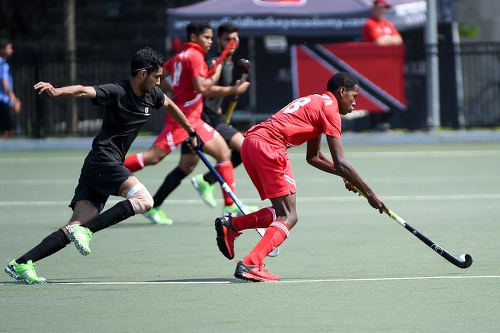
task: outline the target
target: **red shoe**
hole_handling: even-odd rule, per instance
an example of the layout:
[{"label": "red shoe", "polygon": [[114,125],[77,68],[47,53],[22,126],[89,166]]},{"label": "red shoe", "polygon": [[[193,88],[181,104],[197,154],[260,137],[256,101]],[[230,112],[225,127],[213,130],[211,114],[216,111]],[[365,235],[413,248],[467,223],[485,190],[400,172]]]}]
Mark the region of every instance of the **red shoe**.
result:
[{"label": "red shoe", "polygon": [[236,231],[232,225],[232,216],[223,216],[215,219],[215,229],[217,233],[217,237],[216,238],[218,247],[221,252],[224,256],[230,260],[234,258],[234,240],[243,233]]},{"label": "red shoe", "polygon": [[234,275],[236,278],[246,280],[258,282],[274,282],[279,281],[280,278],[279,275],[271,274],[268,270],[264,268],[264,265],[260,266],[255,265],[247,265],[242,262],[244,261],[238,261],[236,269]]}]

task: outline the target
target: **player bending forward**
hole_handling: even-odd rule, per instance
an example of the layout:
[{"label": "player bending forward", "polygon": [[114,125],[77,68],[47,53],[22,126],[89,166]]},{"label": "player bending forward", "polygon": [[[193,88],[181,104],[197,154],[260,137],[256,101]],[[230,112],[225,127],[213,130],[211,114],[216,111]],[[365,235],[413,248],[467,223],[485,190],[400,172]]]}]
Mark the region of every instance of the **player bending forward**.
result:
[{"label": "player bending forward", "polygon": [[[340,72],[329,78],[326,91],[323,95],[316,94],[296,99],[267,120],[249,129],[242,146],[241,153],[243,164],[262,200],[270,199],[272,206],[244,216],[233,217],[229,216],[220,217],[215,220],[215,227],[217,234],[217,245],[224,256],[229,259],[234,259],[234,242],[244,229],[267,228],[266,233],[249,254],[236,264],[235,278],[253,281],[279,281],[279,276],[271,273],[264,268],[264,258],[275,248],[282,244],[298,220],[296,209],[296,186],[290,162],[287,153],[288,148],[299,145],[307,141],[307,162],[320,170],[343,177],[347,189],[353,191],[357,188],[367,195],[368,203],[381,213],[387,209],[384,203],[363,180],[349,162],[345,159],[341,138],[341,116],[350,113],[355,107],[355,100],[359,93],[359,84],[356,78],[349,74]],[[332,158],[332,162],[320,151],[321,137],[325,133]]]}]

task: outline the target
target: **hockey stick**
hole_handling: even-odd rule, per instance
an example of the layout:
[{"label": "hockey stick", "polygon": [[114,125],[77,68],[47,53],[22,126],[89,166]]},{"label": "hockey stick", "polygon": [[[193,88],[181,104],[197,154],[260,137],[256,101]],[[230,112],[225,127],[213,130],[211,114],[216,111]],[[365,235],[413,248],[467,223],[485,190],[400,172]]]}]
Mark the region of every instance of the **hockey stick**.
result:
[{"label": "hockey stick", "polygon": [[[389,209],[384,212],[395,221],[402,226],[411,233],[428,246],[441,256],[451,263],[460,268],[465,269],[471,266],[473,262],[473,258],[468,254],[462,254],[458,259],[440,246],[411,226],[402,218]],[[364,193],[357,189],[358,194],[363,196],[367,198]]]},{"label": "hockey stick", "polygon": [[225,48],[216,60],[215,64],[211,65],[208,71],[206,76],[207,78],[213,75],[217,66],[224,60],[229,53],[233,47],[237,48],[239,43],[239,41],[238,37],[236,37],[231,39],[228,43]]},{"label": "hockey stick", "polygon": [[[237,93],[233,98],[228,107],[224,121],[225,124],[229,124],[230,120],[238,102],[239,95]],[[246,82],[248,79],[248,75],[250,68],[250,64],[249,60],[245,59],[240,59],[239,64],[239,65],[243,67],[243,69],[244,73],[242,74],[241,79],[240,78],[241,83]]]},{"label": "hockey stick", "polygon": [[[207,167],[216,177],[218,181],[223,189],[231,198],[235,203],[240,211],[245,215],[249,213],[246,208],[238,198],[233,192],[228,184],[216,170],[208,160],[203,152],[199,149],[195,149],[195,151],[200,158]],[[279,253],[279,248],[275,248],[273,251],[268,254],[268,256],[273,257],[277,256]],[[258,232],[261,237],[263,237],[265,233],[265,229],[261,228],[254,229]]]}]

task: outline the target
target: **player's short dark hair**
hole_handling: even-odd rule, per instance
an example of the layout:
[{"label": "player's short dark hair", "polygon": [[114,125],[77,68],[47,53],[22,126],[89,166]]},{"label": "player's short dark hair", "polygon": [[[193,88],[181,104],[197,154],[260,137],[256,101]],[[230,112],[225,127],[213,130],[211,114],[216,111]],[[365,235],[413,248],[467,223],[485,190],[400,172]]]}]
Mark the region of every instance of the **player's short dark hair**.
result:
[{"label": "player's short dark hair", "polygon": [[230,34],[236,32],[238,32],[238,28],[233,24],[229,22],[225,22],[218,27],[217,34],[218,37],[222,36],[224,34]]},{"label": "player's short dark hair", "polygon": [[134,55],[131,60],[130,67],[131,65],[131,75],[134,76],[141,70],[145,69],[149,75],[152,71],[155,71],[162,66],[163,62],[163,58],[161,54],[149,47],[144,47],[146,48],[139,49]]},{"label": "player's short dark hair", "polygon": [[340,88],[344,86],[347,90],[351,90],[355,88],[355,84],[359,86],[359,82],[356,77],[355,78],[352,74],[345,72],[338,72],[329,79],[327,85],[327,90],[333,93],[334,92]]},{"label": "player's short dark hair", "polygon": [[210,29],[211,29],[210,25],[207,22],[203,21],[198,21],[194,20],[196,21],[192,21],[187,25],[186,30],[187,36],[187,40],[190,41],[190,38],[191,34],[195,34],[197,36],[201,35],[205,30]]},{"label": "player's short dark hair", "polygon": [[5,38],[0,38],[0,50],[6,49],[7,45],[11,44],[11,41],[9,39]]}]

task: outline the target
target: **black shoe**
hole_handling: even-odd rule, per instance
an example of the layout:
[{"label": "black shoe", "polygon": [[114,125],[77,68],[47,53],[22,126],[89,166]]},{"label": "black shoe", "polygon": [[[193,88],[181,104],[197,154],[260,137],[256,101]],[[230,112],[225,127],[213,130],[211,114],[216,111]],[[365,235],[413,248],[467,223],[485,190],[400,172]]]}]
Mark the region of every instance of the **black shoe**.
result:
[{"label": "black shoe", "polygon": [[215,219],[215,229],[217,233],[217,237],[216,238],[218,247],[220,251],[224,256],[230,260],[234,258],[234,240],[242,233],[237,231],[236,231],[232,225],[232,216],[224,216]]}]

